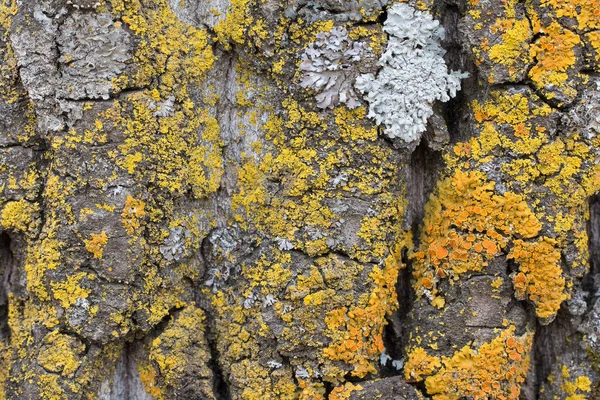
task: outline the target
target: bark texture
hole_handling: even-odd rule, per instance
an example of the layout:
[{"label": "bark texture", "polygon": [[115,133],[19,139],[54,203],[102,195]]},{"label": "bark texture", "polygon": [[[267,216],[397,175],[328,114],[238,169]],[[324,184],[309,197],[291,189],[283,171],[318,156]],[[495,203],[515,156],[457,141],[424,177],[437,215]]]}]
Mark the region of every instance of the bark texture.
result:
[{"label": "bark texture", "polygon": [[[109,400],[216,399],[573,399],[600,399],[600,146],[600,2],[596,0],[408,0],[393,31],[388,0],[0,0],[0,399],[98,399]],[[393,109],[368,110],[375,85],[396,104]],[[415,87],[384,84],[387,76],[420,77]],[[393,35],[395,51],[407,60],[405,67],[385,51]],[[431,114],[424,132],[405,124]],[[462,79],[462,90],[448,102],[447,93]],[[439,32],[430,15],[446,29],[439,48]],[[385,125],[378,126],[372,116],[385,111]]]}]

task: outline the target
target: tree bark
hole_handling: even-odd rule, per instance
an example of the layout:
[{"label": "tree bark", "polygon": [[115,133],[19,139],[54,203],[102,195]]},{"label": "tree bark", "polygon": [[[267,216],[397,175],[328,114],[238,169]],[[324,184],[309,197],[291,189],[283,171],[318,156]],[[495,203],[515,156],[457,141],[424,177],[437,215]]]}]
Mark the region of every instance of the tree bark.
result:
[{"label": "tree bark", "polygon": [[422,0],[389,4],[386,0],[336,1],[209,0],[0,0],[0,379],[0,399],[463,399],[600,399],[600,197],[600,3],[596,0]]}]

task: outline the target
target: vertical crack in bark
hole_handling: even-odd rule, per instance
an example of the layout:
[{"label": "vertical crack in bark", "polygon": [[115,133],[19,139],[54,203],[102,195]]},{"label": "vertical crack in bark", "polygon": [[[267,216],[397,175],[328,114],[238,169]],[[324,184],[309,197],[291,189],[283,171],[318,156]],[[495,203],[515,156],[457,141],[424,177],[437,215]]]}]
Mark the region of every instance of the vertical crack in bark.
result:
[{"label": "vertical crack in bark", "polygon": [[2,279],[2,284],[0,287],[0,340],[9,340],[10,332],[8,321],[8,294],[10,290],[10,284],[13,273],[14,263],[13,255],[11,249],[11,240],[9,236],[6,232],[0,233],[0,276]]},{"label": "vertical crack in bark", "polygon": [[600,193],[591,198],[589,202],[590,212],[590,218],[588,222],[588,241],[590,270],[588,274],[587,278],[584,282],[584,289],[590,293],[588,297],[588,306],[594,298],[598,297],[600,286],[600,282],[598,278],[600,271]]},{"label": "vertical crack in bark", "polygon": [[552,372],[561,352],[563,352],[568,343],[568,339],[575,334],[574,330],[570,321],[568,313],[561,309],[556,318],[551,324],[545,326],[538,323],[536,329],[533,348],[534,353],[532,366],[535,370],[535,380],[534,384],[535,390],[535,400],[540,398],[540,390],[543,383]]},{"label": "vertical crack in bark", "polygon": [[215,322],[210,311],[205,308],[204,310],[206,315],[206,335],[211,357],[208,364],[213,373],[213,391],[217,400],[231,400],[232,398],[227,379],[219,362],[219,354],[216,341],[217,340],[215,330],[213,326]]},{"label": "vertical crack in bark", "polygon": [[[205,333],[211,357],[208,364],[213,373],[213,392],[217,400],[231,400],[232,398],[230,389],[226,377],[219,361],[219,352],[217,348],[217,335],[215,326],[216,322],[211,310],[210,302],[201,294],[200,290],[196,286],[195,290],[196,296],[196,304],[203,309],[206,316]],[[208,271],[208,264],[206,254],[208,242],[207,238],[210,236],[214,229],[207,234],[200,247],[199,256]],[[201,282],[204,282],[204,277],[202,277]]]}]

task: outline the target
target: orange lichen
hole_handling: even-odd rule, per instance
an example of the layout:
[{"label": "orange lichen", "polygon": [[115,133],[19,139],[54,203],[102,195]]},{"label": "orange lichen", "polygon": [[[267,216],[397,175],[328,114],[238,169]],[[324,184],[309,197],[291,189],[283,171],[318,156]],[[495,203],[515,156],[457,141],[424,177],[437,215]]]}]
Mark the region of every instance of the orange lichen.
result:
[{"label": "orange lichen", "polygon": [[560,252],[556,248],[556,242],[548,238],[541,238],[536,242],[526,242],[519,240],[513,241],[513,248],[507,257],[513,259],[519,264],[519,272],[513,276],[513,282],[516,298],[521,299],[529,298],[536,306],[536,315],[542,319],[554,317],[563,301],[570,297],[565,292],[565,279],[562,275]]},{"label": "orange lichen", "polygon": [[576,96],[576,89],[571,88],[568,82],[569,77],[568,72],[570,68],[574,67],[577,61],[574,48],[581,43],[579,36],[571,31],[563,27],[556,22],[543,29],[547,36],[543,36],[531,45],[531,55],[537,62],[529,72],[529,77],[537,88],[557,87],[564,91],[568,96]]},{"label": "orange lichen", "polygon": [[578,24],[577,29],[584,31],[600,29],[600,0],[541,0],[540,4],[544,7],[553,9],[558,18],[566,17],[575,19]]},{"label": "orange lichen", "polygon": [[413,257],[417,262],[413,274],[416,279],[415,287],[420,291],[424,288],[436,294],[436,282],[447,277],[458,279],[461,274],[470,271],[481,271],[496,254],[507,245],[509,238],[516,235],[525,238],[535,237],[541,229],[541,225],[524,200],[522,196],[508,192],[501,195],[494,194],[494,183],[485,181],[483,173],[474,171],[464,172],[457,170],[454,175],[439,182],[435,193],[427,204],[421,246]]},{"label": "orange lichen", "polygon": [[515,335],[515,327],[511,326],[490,342],[482,345],[476,350],[467,345],[450,357],[442,357],[442,367],[433,375],[426,378],[425,383],[428,394],[433,395],[433,400],[456,400],[465,397],[481,400],[493,398],[498,399],[519,399],[521,388],[529,369],[530,359],[529,354],[532,344],[533,334],[529,332],[522,335]]},{"label": "orange lichen", "polygon": [[329,400],[345,400],[349,398],[353,391],[359,391],[363,389],[362,386],[351,383],[346,383],[346,384],[334,388],[329,396]]},{"label": "orange lichen", "polygon": [[157,377],[158,373],[154,367],[149,363],[145,362],[141,362],[137,364],[137,368],[139,373],[140,379],[147,393],[151,395],[155,398],[160,400],[164,399],[164,394],[160,387],[157,386]]},{"label": "orange lichen", "polygon": [[343,361],[353,366],[352,375],[362,377],[369,373],[375,373],[374,360],[384,350],[383,337],[383,329],[387,322],[385,317],[393,312],[398,306],[395,290],[395,284],[401,264],[398,253],[393,252],[386,260],[383,270],[375,266],[369,275],[375,286],[368,298],[368,302],[366,306],[336,309],[329,312],[325,320],[329,329],[328,335],[333,339],[332,343],[322,351],[328,359]]}]

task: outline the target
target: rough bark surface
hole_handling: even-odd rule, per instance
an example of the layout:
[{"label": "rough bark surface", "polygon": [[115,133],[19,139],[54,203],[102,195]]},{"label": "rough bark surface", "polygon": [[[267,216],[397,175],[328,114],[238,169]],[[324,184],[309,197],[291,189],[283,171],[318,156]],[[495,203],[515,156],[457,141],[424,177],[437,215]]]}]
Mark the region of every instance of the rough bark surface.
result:
[{"label": "rough bark surface", "polygon": [[[599,0],[419,0],[397,8],[410,28],[393,30],[388,0],[0,0],[0,399],[101,399],[106,400],[219,399],[600,399],[600,89],[600,4]],[[445,73],[418,82],[419,93],[391,84],[380,87],[418,120],[414,105],[433,111],[424,132],[389,131],[407,124],[399,109],[387,110],[388,126],[377,126],[364,95],[370,84],[353,85],[359,75],[382,80],[384,75],[421,76],[423,71],[395,65],[385,50],[393,34],[396,51],[440,60],[417,63]],[[430,15],[446,29],[442,45],[448,69],[470,74],[446,74]],[[444,80],[454,88],[462,78],[462,90],[447,102]],[[437,85],[434,98],[427,91],[428,83]]]}]

